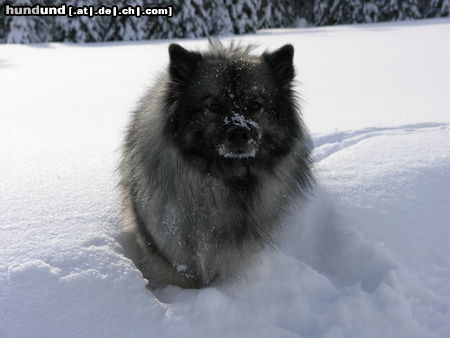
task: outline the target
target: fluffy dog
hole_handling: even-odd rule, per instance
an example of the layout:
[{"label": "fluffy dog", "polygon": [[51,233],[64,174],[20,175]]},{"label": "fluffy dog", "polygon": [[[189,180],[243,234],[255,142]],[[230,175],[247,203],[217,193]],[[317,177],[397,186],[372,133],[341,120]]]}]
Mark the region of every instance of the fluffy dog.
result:
[{"label": "fluffy dog", "polygon": [[124,144],[120,168],[124,223],[133,231],[140,250],[136,263],[153,288],[172,284],[187,288],[202,287],[231,278],[262,249],[273,244],[289,205],[305,196],[313,182],[310,154],[310,139],[303,125],[297,100],[292,85],[295,74],[293,63],[293,46],[286,45],[275,51],[254,56],[252,47],[232,44],[225,46],[216,41],[205,52],[189,51],[177,44],[169,45],[170,62],[167,70],[141,100],[132,118]]}]

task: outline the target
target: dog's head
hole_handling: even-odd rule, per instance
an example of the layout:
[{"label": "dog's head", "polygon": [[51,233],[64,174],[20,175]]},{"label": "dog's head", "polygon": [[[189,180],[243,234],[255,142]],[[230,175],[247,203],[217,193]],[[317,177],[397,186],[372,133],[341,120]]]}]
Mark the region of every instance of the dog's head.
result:
[{"label": "dog's head", "polygon": [[250,54],[253,48],[232,44],[226,48],[217,42],[211,42],[209,51],[205,53],[189,51],[176,44],[169,45],[170,60],[169,71],[170,82],[166,105],[170,115],[167,120],[166,131],[184,155],[205,163],[229,163],[250,165],[256,163],[271,163],[290,150],[293,141],[301,132],[298,110],[292,89],[292,82],[294,77],[293,56],[294,50],[291,45],[286,45],[273,52],[267,52],[257,56]]}]

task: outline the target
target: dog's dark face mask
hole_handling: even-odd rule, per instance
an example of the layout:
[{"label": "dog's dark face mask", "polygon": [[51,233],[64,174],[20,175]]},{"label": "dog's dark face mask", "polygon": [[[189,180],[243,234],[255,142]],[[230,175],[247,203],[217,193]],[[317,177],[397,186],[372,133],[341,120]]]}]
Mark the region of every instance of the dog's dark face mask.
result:
[{"label": "dog's dark face mask", "polygon": [[292,96],[291,83],[294,76],[292,46],[287,45],[272,53],[266,53],[259,57],[247,54],[241,55],[202,54],[188,51],[175,43],[169,47],[170,60],[169,73],[172,80],[168,105],[172,110],[166,130],[183,154],[207,165],[221,163],[239,165],[265,164],[270,166],[276,158],[289,151],[293,138],[297,137],[299,124],[296,107]]}]

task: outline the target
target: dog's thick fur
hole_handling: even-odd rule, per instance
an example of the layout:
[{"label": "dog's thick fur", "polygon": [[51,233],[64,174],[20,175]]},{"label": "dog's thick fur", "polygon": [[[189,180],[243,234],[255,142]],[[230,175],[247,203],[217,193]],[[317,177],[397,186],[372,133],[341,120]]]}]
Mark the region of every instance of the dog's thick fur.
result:
[{"label": "dog's thick fur", "polygon": [[233,44],[227,47],[217,42],[211,42],[209,50],[204,53],[189,51],[174,43],[169,47],[170,63],[167,72],[161,76],[154,87],[142,98],[129,126],[120,167],[124,222],[134,233],[142,253],[136,262],[152,288],[173,284],[188,288],[201,287],[230,278],[261,249],[273,244],[280,226],[282,217],[293,200],[304,197],[312,182],[309,137],[303,125],[292,84],[294,78],[293,46],[287,45],[275,51],[256,56],[252,54],[252,48]]}]

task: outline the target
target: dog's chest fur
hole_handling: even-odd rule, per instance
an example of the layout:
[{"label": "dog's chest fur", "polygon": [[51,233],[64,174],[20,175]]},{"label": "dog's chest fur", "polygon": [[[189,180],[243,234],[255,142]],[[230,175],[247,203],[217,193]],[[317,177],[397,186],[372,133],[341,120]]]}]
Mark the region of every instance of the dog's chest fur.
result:
[{"label": "dog's chest fur", "polygon": [[[200,173],[191,167],[186,167],[186,163],[178,158],[179,154],[174,150],[165,153],[164,158],[158,160],[159,165],[148,170],[149,177],[155,175],[161,177],[163,172],[168,179],[162,182],[153,180],[152,190],[148,195],[140,211],[147,220],[146,229],[153,238],[161,252],[179,272],[187,277],[200,280],[200,284],[208,284],[217,278],[228,275],[231,270],[243,265],[247,259],[264,246],[272,242],[273,231],[272,227],[284,207],[291,190],[285,185],[295,185],[292,180],[293,174],[286,163],[280,166],[284,171],[278,170],[277,175],[259,172],[258,179],[252,187],[243,186],[239,188],[239,183],[231,184],[213,176]],[[285,176],[291,178],[287,182],[282,180]]]}]

